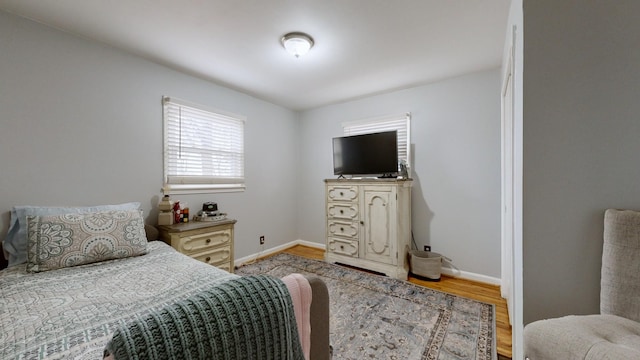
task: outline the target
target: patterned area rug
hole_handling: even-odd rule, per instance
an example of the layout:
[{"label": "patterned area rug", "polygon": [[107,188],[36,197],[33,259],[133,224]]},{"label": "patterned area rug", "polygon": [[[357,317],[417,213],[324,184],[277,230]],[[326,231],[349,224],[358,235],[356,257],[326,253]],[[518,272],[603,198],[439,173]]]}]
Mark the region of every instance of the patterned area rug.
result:
[{"label": "patterned area rug", "polygon": [[294,273],[319,277],[328,285],[330,299],[331,343],[334,349],[334,359],[436,359],[451,360],[456,359],[493,360],[497,359],[495,343],[495,310],[493,305],[429,289],[406,282],[346,267],[286,254],[280,254],[239,268],[235,272],[240,275],[255,274],[268,274],[279,277]]}]

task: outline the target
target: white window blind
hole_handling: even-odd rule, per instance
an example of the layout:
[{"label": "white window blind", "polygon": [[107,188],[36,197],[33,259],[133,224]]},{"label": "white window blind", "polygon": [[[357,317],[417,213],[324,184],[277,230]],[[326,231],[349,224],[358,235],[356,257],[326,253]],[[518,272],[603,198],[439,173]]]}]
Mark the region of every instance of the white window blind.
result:
[{"label": "white window blind", "polygon": [[342,124],[345,137],[346,136],[397,130],[397,136],[398,156],[399,160],[404,160],[408,165],[410,158],[410,125],[411,113],[394,115],[348,122]]},{"label": "white window blind", "polygon": [[218,191],[241,191],[245,188],[244,171],[244,117],[210,109],[178,99],[163,96],[164,140],[164,171],[165,193],[171,194],[213,192]]}]

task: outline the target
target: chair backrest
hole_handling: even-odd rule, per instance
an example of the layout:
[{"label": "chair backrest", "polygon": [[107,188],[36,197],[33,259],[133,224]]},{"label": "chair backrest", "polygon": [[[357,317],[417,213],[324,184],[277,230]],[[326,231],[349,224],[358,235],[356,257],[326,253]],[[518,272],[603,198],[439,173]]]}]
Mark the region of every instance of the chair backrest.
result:
[{"label": "chair backrest", "polygon": [[627,318],[636,321],[640,321],[640,211],[607,209],[605,213],[604,222],[604,239],[601,276],[600,313],[605,314],[611,314]]}]

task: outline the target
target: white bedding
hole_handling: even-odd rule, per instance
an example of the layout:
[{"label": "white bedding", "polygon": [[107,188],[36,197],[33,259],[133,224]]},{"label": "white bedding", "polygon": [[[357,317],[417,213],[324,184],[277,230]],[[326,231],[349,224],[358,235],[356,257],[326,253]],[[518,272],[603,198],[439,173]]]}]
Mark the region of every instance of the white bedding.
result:
[{"label": "white bedding", "polygon": [[149,310],[159,308],[168,303],[185,298],[199,290],[233,278],[237,276],[204,263],[199,262],[177,252],[163,242],[153,241],[148,244],[149,254],[140,256],[38,273],[26,273],[26,263],[0,271],[0,359],[101,359],[103,350],[119,322],[147,314]]}]

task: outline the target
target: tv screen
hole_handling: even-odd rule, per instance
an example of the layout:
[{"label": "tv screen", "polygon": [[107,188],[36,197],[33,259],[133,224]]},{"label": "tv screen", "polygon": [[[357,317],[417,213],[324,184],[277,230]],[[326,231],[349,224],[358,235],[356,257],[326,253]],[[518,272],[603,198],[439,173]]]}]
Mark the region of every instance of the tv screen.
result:
[{"label": "tv screen", "polygon": [[389,131],[375,133],[333,138],[333,153],[334,175],[365,175],[388,176],[395,175],[398,170],[397,137],[397,131]]}]

